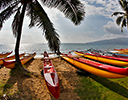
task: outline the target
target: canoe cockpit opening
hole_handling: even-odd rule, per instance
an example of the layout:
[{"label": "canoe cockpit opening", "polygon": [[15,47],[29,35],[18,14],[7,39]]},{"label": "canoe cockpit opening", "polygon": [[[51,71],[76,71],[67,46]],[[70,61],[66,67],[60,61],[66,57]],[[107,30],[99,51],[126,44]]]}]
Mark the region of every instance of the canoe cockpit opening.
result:
[{"label": "canoe cockpit opening", "polygon": [[55,86],[53,87],[57,86],[59,85],[57,85],[59,81],[58,80],[57,74],[55,73],[47,73],[45,74],[44,75],[44,76],[46,79],[47,84],[50,86]]},{"label": "canoe cockpit opening", "polygon": [[49,62],[44,62],[44,66],[49,67],[47,66],[51,66],[53,65]]},{"label": "canoe cockpit opening", "polygon": [[47,68],[45,66],[45,71],[44,69],[45,73],[55,73],[54,69],[52,68],[54,67],[49,68],[51,67]]},{"label": "canoe cockpit opening", "polygon": [[46,51],[44,51],[44,57],[48,57],[48,55]]},{"label": "canoe cockpit opening", "polygon": [[50,60],[49,59],[45,59],[44,62],[46,63],[50,63]]},{"label": "canoe cockpit opening", "polygon": [[49,68],[53,67],[49,64],[50,65],[45,65],[44,68]]}]

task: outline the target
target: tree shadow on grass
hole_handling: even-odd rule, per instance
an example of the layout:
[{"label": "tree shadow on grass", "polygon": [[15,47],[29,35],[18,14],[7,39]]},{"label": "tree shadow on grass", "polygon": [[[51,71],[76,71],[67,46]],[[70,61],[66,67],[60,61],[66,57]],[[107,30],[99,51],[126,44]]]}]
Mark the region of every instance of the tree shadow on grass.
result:
[{"label": "tree shadow on grass", "polygon": [[[26,78],[30,78],[28,76],[24,76],[20,74],[22,73],[18,72],[18,70],[14,69],[12,69],[10,73],[10,77],[4,86],[3,93],[3,94],[7,94],[6,95],[5,99],[12,99],[20,98],[20,93],[22,90],[21,91],[22,86],[20,86],[19,87],[19,82],[21,84]],[[18,90],[17,89],[18,86]],[[19,88],[20,87],[20,90]],[[16,95],[16,98],[15,97]]]},{"label": "tree shadow on grass", "polygon": [[26,100],[30,100],[35,99],[33,100],[37,99],[41,100],[41,98],[43,98],[47,100],[48,100],[49,97],[45,86],[44,80],[42,76],[34,77],[36,76],[26,76],[21,73],[18,69],[18,68],[16,69],[12,69],[10,73],[10,77],[6,83],[3,90],[3,94],[4,94],[8,95],[4,98],[1,99],[5,100],[3,99],[16,100],[24,99]]},{"label": "tree shadow on grass", "polygon": [[42,76],[34,77],[36,76],[30,76],[32,77],[28,76],[20,75],[18,73],[14,74],[14,72],[10,77],[6,83],[4,87],[3,93],[7,95],[7,97],[4,97],[10,100],[23,100],[21,99],[30,100],[34,100],[38,99],[41,100],[43,98],[47,100],[49,100],[46,98],[49,98],[49,93],[48,95],[47,90],[45,86],[44,80]]},{"label": "tree shadow on grass", "polygon": [[[7,91],[7,89],[13,88],[12,87],[13,85],[20,80],[26,77],[23,77],[23,75],[21,71],[19,70],[20,69],[15,66],[15,68],[11,70],[10,71],[10,77],[6,83],[4,87],[3,93]],[[29,66],[29,65],[32,61],[31,59],[29,62],[25,64],[25,66]],[[24,66],[24,65],[23,64],[23,66]]]},{"label": "tree shadow on grass", "polygon": [[128,98],[128,89],[127,89],[119,84],[111,81],[110,80],[106,78],[100,77],[94,75],[90,75],[90,78],[94,79],[96,81],[109,89],[113,91],[126,98]]},{"label": "tree shadow on grass", "polygon": [[[85,75],[81,74],[79,74],[81,77],[79,81],[76,89],[75,92],[80,96],[81,100],[102,100],[102,98],[101,93],[99,89],[93,82],[85,73]],[[105,98],[103,99],[105,100]]]}]

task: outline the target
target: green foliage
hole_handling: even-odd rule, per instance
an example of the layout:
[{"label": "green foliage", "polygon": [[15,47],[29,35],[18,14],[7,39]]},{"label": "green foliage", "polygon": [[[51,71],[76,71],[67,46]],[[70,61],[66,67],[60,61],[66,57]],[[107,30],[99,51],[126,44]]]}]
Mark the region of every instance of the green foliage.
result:
[{"label": "green foliage", "polygon": [[120,25],[123,18],[123,16],[119,16],[116,21],[117,25]]},{"label": "green foliage", "polygon": [[4,86],[5,84],[4,83],[0,83],[0,99],[2,97],[3,93]]},{"label": "green foliage", "polygon": [[78,0],[42,0],[43,4],[48,7],[52,8],[56,8],[60,10],[60,11],[64,13],[64,15],[68,18],[76,25],[80,24],[80,21],[84,19],[85,12],[84,9],[84,5]]},{"label": "green foliage", "polygon": [[[3,23],[8,19],[12,16],[11,15],[15,14],[14,17],[12,25],[12,28],[14,36],[18,38],[16,39],[19,40],[17,43],[18,46],[20,39],[20,38],[22,27],[22,26],[20,23],[24,22],[22,21],[24,17],[24,8],[27,13],[27,17],[28,15],[30,18],[30,22],[29,27],[31,27],[35,26],[42,29],[45,34],[45,38],[47,39],[48,43],[50,49],[55,52],[59,52],[59,48],[60,44],[59,36],[54,28],[52,23],[48,17],[46,12],[45,12],[43,8],[38,1],[39,0],[29,0],[29,2],[24,0],[1,0],[0,3],[0,10],[4,10],[0,12],[0,30],[3,26]],[[42,0],[41,1],[43,4],[44,5],[50,8],[56,8],[62,12],[63,12],[66,17],[68,18],[76,25],[80,24],[80,23],[84,18],[85,13],[84,10],[84,5],[78,0]],[[15,47],[18,48],[17,46]],[[19,35],[19,39],[18,37]]]},{"label": "green foliage", "polygon": [[[0,83],[0,99],[3,95],[3,94],[7,92],[7,90],[11,88],[13,85],[12,84]],[[4,91],[5,89],[6,91]]]},{"label": "green foliage", "polygon": [[88,77],[81,76],[76,89],[75,92],[77,92],[81,99],[84,100],[127,100],[128,96],[127,97],[128,91],[128,77],[124,78],[116,79],[109,79],[100,77],[93,75],[91,75]]},{"label": "green foliage", "polygon": [[127,0],[120,0],[119,3],[125,12],[115,12],[111,15],[113,16],[114,15],[115,16],[120,15],[122,16],[118,16],[116,21],[117,25],[121,25],[121,32],[123,32],[123,28],[127,26],[128,28],[128,4]]},{"label": "green foliage", "polygon": [[14,85],[10,84],[5,84],[4,87],[4,88],[6,91],[9,87],[9,89]]}]

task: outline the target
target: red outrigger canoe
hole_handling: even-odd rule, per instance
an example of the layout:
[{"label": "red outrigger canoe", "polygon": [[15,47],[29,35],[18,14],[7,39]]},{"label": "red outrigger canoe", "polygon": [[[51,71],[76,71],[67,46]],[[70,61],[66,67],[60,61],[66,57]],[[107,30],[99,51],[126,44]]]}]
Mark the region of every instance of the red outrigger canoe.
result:
[{"label": "red outrigger canoe", "polygon": [[116,51],[127,52],[128,52],[128,48],[124,49],[113,49]]},{"label": "red outrigger canoe", "polygon": [[111,56],[106,55],[102,55],[98,53],[93,53],[89,52],[88,54],[86,51],[86,53],[78,51],[75,51],[73,52],[77,54],[85,57],[88,58],[98,61],[109,64],[119,66],[128,66],[128,58],[123,58]]},{"label": "red outrigger canoe", "polygon": [[119,52],[116,53],[123,54],[128,54],[128,48],[124,49],[114,49],[114,50]]},{"label": "red outrigger canoe", "polygon": [[2,58],[6,57],[12,53],[13,51],[9,52],[3,53],[0,53],[0,58]]},{"label": "red outrigger canoe", "polygon": [[49,58],[49,57],[46,51],[44,53],[44,58],[43,73],[44,77],[47,88],[53,97],[54,96],[57,100],[59,98],[60,92],[60,86],[58,77],[55,69],[50,59]]},{"label": "red outrigger canoe", "polygon": [[75,57],[74,56],[70,54],[71,55],[66,54],[62,54],[62,55],[61,57],[74,65],[79,68],[89,72],[95,75],[108,78],[120,78],[127,77],[128,75],[128,68],[122,68],[109,65],[105,64],[104,64],[97,62],[87,59]]}]

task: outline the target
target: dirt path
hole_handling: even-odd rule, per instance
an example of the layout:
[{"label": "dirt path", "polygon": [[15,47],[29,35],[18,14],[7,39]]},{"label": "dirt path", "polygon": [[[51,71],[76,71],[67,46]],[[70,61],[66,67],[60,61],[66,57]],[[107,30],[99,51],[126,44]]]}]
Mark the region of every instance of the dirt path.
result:
[{"label": "dirt path", "polygon": [[[7,95],[6,99],[7,98],[10,98],[10,100],[16,100],[14,99],[23,100],[57,100],[53,97],[52,97],[46,88],[44,80],[42,76],[34,77],[36,76],[26,77],[25,77],[17,75],[14,74],[10,75],[10,70],[6,68],[1,68],[0,71],[0,82],[2,89],[0,89],[0,96],[2,96],[5,92]],[[58,59],[53,59],[52,61],[57,72],[59,78],[60,84],[60,96],[58,100],[80,100],[80,99],[74,91],[76,85],[78,80],[78,77],[76,73],[76,68],[75,68],[71,65],[65,61],[60,59],[61,58],[56,58]],[[39,73],[40,74],[41,69],[42,71],[43,64],[43,60],[39,59],[34,59],[36,60],[33,60],[26,65],[28,70]],[[2,88],[2,84],[6,84],[3,86]]]}]

